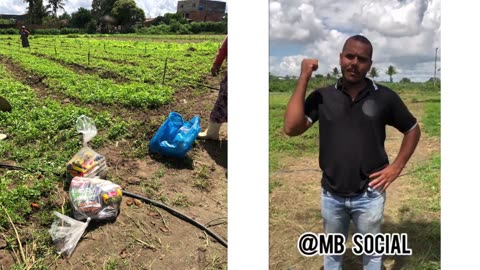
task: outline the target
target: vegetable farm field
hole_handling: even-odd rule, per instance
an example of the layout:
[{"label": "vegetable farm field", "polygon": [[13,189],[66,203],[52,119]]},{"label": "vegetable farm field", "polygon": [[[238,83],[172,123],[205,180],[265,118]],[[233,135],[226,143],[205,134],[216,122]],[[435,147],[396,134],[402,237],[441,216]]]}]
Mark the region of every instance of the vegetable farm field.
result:
[{"label": "vegetable farm field", "polygon": [[8,136],[0,143],[0,185],[0,269],[225,269],[227,265],[227,249],[201,230],[159,208],[144,203],[123,195],[119,217],[113,222],[99,222],[90,224],[71,257],[67,259],[57,254],[48,231],[54,218],[53,211],[69,214],[71,209],[64,186],[67,162],[82,146],[82,137],[76,130],[76,119],[82,114],[94,119],[98,134],[88,145],[106,158],[108,169],[107,179],[118,184],[125,190],[162,203],[174,208],[207,227],[227,241],[227,148],[226,127],[222,127],[220,141],[196,141],[184,160],[150,155],[148,143],[170,112],[177,111],[188,121],[195,115],[200,115],[202,128],[206,128],[210,112],[215,102],[222,75],[211,77],[210,68],[224,35],[208,35],[183,36],[98,35],[30,36],[30,48],[22,48],[18,35],[0,35],[0,95],[9,101],[14,109],[10,112],[0,112],[0,132]]}]

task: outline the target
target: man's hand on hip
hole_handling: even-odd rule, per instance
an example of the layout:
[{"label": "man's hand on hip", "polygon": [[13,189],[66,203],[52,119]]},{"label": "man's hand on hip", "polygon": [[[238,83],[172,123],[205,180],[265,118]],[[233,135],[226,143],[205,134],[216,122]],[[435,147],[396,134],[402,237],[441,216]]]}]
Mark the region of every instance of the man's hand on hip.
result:
[{"label": "man's hand on hip", "polygon": [[373,189],[382,188],[381,192],[385,191],[391,183],[397,179],[402,170],[402,168],[397,167],[391,164],[379,171],[374,173],[369,176],[372,180],[369,184],[370,187],[375,188]]}]

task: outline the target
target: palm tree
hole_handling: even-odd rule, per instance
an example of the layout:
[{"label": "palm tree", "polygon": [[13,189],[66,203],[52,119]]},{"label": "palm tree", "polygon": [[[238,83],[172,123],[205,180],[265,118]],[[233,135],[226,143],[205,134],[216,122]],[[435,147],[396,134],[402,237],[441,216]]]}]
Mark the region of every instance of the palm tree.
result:
[{"label": "palm tree", "polygon": [[337,67],[334,67],[332,73],[332,74],[335,78],[339,78],[338,77],[340,73]]},{"label": "palm tree", "polygon": [[386,74],[390,76],[390,80],[391,84],[393,82],[392,75],[398,74],[397,73],[397,72],[394,66],[390,65],[387,70],[386,73]]},{"label": "palm tree", "polygon": [[24,2],[28,4],[27,11],[28,16],[31,24],[32,22],[33,24],[33,12],[35,8],[34,9],[34,5],[35,1],[33,0],[23,0]]},{"label": "palm tree", "polygon": [[378,69],[377,71],[376,67],[372,67],[370,71],[370,76],[374,82],[374,78],[379,76],[378,73]]},{"label": "palm tree", "polygon": [[27,13],[29,17],[29,22],[33,24],[41,24],[44,17],[48,16],[48,12],[46,8],[43,5],[43,1],[41,0],[22,0],[26,3],[28,3],[27,12]]},{"label": "palm tree", "polygon": [[48,10],[49,9],[51,8],[55,18],[56,16],[57,18],[57,10],[62,9],[65,13],[64,4],[65,6],[64,2],[63,4],[64,0],[48,0],[48,3],[50,3],[46,6]]}]

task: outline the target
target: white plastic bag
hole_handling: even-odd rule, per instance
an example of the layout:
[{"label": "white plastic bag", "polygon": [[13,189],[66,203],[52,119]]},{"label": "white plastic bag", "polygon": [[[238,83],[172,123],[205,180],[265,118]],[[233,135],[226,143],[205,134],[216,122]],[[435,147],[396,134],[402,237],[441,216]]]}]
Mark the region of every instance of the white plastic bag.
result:
[{"label": "white plastic bag", "polygon": [[67,176],[65,186],[68,187],[72,178],[76,176],[89,177],[93,177],[97,176],[105,178],[108,170],[105,157],[88,147],[87,143],[93,139],[96,135],[97,131],[94,120],[84,115],[82,115],[77,118],[76,125],[77,131],[83,134],[83,146],[70,160],[67,164]]},{"label": "white plastic bag", "polygon": [[86,145],[92,138],[96,136],[97,132],[97,130],[94,121],[90,118],[84,115],[81,115],[81,116],[77,118],[76,124],[77,130],[78,132],[83,134],[83,146],[87,146]]},{"label": "white plastic bag", "polygon": [[72,254],[77,244],[87,227],[91,219],[88,216],[86,222],[82,222],[61,214],[55,211],[54,210],[54,215],[58,217],[52,224],[50,229],[48,231],[52,237],[53,242],[57,248],[57,253],[66,255],[68,258]]}]

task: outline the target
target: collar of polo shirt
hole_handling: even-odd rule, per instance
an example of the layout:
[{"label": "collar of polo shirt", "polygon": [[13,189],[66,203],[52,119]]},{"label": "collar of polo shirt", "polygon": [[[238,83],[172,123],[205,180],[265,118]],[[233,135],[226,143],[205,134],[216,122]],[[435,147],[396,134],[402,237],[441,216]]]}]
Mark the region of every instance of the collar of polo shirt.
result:
[{"label": "collar of polo shirt", "polygon": [[[372,88],[376,91],[378,90],[378,86],[372,80],[368,78],[365,78],[367,84],[366,88],[374,87]],[[340,90],[344,90],[342,82],[343,82],[343,77],[342,77],[338,79],[335,85],[335,89]]]}]

